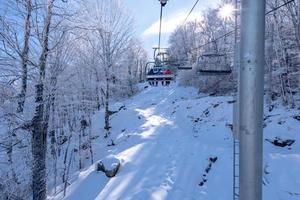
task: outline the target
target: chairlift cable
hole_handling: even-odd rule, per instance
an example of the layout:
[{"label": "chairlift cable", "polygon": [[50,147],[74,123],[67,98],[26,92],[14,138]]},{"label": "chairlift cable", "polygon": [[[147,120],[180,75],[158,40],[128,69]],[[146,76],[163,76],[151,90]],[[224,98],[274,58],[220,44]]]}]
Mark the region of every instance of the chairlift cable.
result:
[{"label": "chairlift cable", "polygon": [[187,20],[193,11],[197,4],[198,4],[199,0],[197,0],[195,3],[186,17],[183,23],[184,24],[185,24]]},{"label": "chairlift cable", "polygon": [[[216,42],[221,39],[223,39],[223,38],[228,36],[236,32],[234,31],[236,30],[232,30],[220,36],[215,39],[201,45],[197,47],[190,50],[191,51],[197,50],[210,44]],[[285,4],[280,5],[265,13],[266,16],[285,6],[295,1],[296,0],[291,0],[284,3]]]},{"label": "chairlift cable", "polygon": [[274,8],[266,13],[264,14],[267,15],[281,8],[282,7],[283,7],[295,1],[296,0],[291,0],[284,3],[285,4],[279,5],[279,6]]}]

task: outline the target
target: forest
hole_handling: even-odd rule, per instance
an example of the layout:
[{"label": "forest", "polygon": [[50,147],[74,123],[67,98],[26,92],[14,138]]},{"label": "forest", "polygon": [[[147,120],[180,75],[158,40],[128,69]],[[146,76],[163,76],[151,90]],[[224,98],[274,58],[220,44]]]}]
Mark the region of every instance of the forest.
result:
[{"label": "forest", "polygon": [[[101,156],[96,140],[103,140],[112,146],[116,145],[111,137],[111,118],[125,107],[121,106],[113,108],[112,104],[125,99],[129,99],[140,92],[139,84],[145,83],[146,67],[149,56],[142,44],[141,38],[135,33],[135,20],[120,0],[1,0],[0,11],[0,199],[10,200],[29,199],[43,200],[59,193],[65,194],[72,181],[73,175],[94,164]],[[236,25],[234,18],[219,16],[218,9],[210,8],[203,13],[202,19],[187,22],[178,26],[169,39],[169,54],[172,59],[182,61],[181,66],[192,66],[192,70],[180,71],[175,69],[178,85],[195,87],[199,92],[213,96],[236,95],[237,87],[238,65],[239,59],[235,55],[239,48],[240,19]],[[265,62],[265,100],[270,112],[279,104],[288,109],[300,110],[300,0],[267,0],[266,13]],[[199,58],[204,54],[218,54],[225,58],[220,64],[231,68],[234,72],[228,77],[207,77],[199,76]],[[99,125],[103,128],[96,133],[92,131],[94,113],[103,110],[104,123]],[[218,67],[212,63],[210,68]],[[223,5],[229,1],[223,0]]]},{"label": "forest", "polygon": [[[229,92],[235,92],[237,89],[237,80],[238,68],[233,67],[235,63],[239,64],[238,52],[239,48],[240,14],[237,15],[237,30],[235,30],[235,22],[234,16],[230,17],[215,17],[221,14],[217,9],[210,9],[205,12],[201,21],[190,22],[180,26],[175,31],[170,37],[169,41],[170,45],[170,55],[177,60],[188,60],[187,65],[194,65],[193,71],[188,71],[179,75],[183,84],[197,87],[203,92],[225,94]],[[299,52],[300,52],[299,40],[300,26],[300,11],[299,2],[295,1],[279,0],[268,0],[266,6],[266,25],[265,48],[265,87],[267,102],[271,108],[273,102],[279,99],[281,103],[289,107],[294,108],[300,104],[296,105],[296,101],[299,97],[300,74],[299,70],[300,62]],[[212,54],[210,53],[222,55],[226,58],[221,60],[223,68],[227,64],[233,69],[234,73],[228,77],[201,77],[195,72],[199,71],[198,59],[200,55],[205,54]],[[238,4],[238,10],[240,10],[240,4]],[[237,32],[235,37],[235,31]],[[215,68],[215,66],[209,66]]]},{"label": "forest", "polygon": [[[148,57],[134,33],[133,26],[133,19],[122,6],[119,1],[107,1],[23,0],[9,0],[1,2],[0,29],[0,109],[1,132],[0,147],[1,151],[0,194],[5,199],[30,199],[32,192],[36,199],[46,199],[46,188],[57,193],[57,186],[63,184],[67,187],[69,175],[89,164],[94,162],[94,152],[92,142],[96,137],[108,136],[110,127],[109,118],[113,113],[109,108],[111,101],[132,96],[137,92],[136,84],[143,79],[144,75],[143,67]],[[95,111],[104,108],[107,120],[105,124],[105,132],[98,135],[91,135],[90,130],[91,117]],[[71,169],[70,162],[74,158],[78,165]]]}]

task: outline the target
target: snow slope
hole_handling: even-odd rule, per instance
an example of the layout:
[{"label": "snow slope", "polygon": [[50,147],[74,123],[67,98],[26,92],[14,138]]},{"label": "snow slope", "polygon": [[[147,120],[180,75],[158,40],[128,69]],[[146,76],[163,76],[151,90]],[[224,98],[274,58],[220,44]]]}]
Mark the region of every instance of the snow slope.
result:
[{"label": "snow slope", "polygon": [[[106,139],[102,138],[94,143],[99,159],[113,154],[122,161],[122,165],[116,177],[109,179],[103,174],[95,172],[93,166],[80,173],[77,179],[69,188],[65,200],[113,200],[117,199],[126,200],[141,200],[145,199],[162,200],[168,199],[173,200],[190,200],[194,199],[225,200],[232,199],[232,137],[230,128],[226,125],[232,122],[232,97],[210,97],[202,95],[198,95],[195,89],[180,87],[174,84],[169,87],[154,87],[145,89],[141,93],[126,101],[114,104],[114,110],[124,105],[126,106],[111,117],[112,128],[110,137]],[[296,111],[288,111],[280,107],[274,109],[266,121],[265,138],[271,139],[277,136],[290,139],[297,139],[290,149],[277,147],[265,140],[264,144],[265,173],[264,180],[264,199],[300,199],[300,153],[299,138],[300,130],[299,121],[292,118]],[[95,115],[93,123],[94,134],[103,134],[103,111]],[[61,194],[49,199],[62,199]],[[112,139],[116,146],[108,146]],[[285,121],[279,125],[278,121]],[[218,160],[211,162],[212,158]]]}]

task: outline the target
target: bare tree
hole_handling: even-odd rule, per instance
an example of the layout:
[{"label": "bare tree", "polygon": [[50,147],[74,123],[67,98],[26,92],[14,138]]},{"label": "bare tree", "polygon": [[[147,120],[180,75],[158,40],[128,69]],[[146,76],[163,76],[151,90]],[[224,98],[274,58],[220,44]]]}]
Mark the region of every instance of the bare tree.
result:
[{"label": "bare tree", "polygon": [[46,199],[46,163],[47,141],[48,121],[48,117],[44,114],[48,112],[44,110],[45,105],[44,102],[44,85],[46,69],[48,53],[49,53],[49,37],[50,31],[51,21],[53,14],[54,0],[49,0],[47,3],[46,17],[44,23],[42,42],[42,47],[41,54],[39,60],[39,73],[38,82],[36,85],[36,89],[35,100],[36,104],[35,113],[32,122],[33,129],[32,134],[32,151],[33,161],[32,173],[33,175],[32,180],[33,200],[42,200]]},{"label": "bare tree", "polygon": [[[31,29],[32,29],[31,23],[31,19],[33,8],[32,0],[22,0],[18,1],[14,0],[6,1],[7,5],[6,8],[8,13],[0,17],[0,21],[2,25],[2,29],[0,32],[0,36],[2,39],[2,44],[0,49],[6,56],[6,61],[10,60],[14,62],[19,61],[21,70],[20,76],[15,74],[13,75],[16,76],[15,80],[21,79],[21,89],[18,96],[18,101],[17,112],[23,112],[27,89],[28,68],[28,64],[30,64],[29,58],[30,38]],[[17,16],[9,16],[13,13],[12,9],[15,10]],[[24,33],[22,38],[20,35],[21,27]],[[19,23],[25,24],[21,26]]]},{"label": "bare tree", "polygon": [[[15,5],[5,2],[9,8],[0,13],[0,120],[5,121],[5,132],[0,139],[0,148],[5,152],[7,169],[0,171],[0,182],[10,179],[4,184],[0,183],[0,193],[10,198],[39,199],[46,199],[47,189],[55,194],[60,191],[56,185],[62,185],[65,193],[70,182],[70,175],[99,158],[99,154],[93,151],[94,140],[99,137],[101,133],[92,132],[93,113],[101,108],[105,110],[105,128],[108,137],[111,125],[109,119],[115,111],[110,111],[110,103],[113,98],[127,97],[136,92],[137,79],[142,78],[145,60],[145,51],[138,45],[132,45],[133,40],[131,18],[123,9],[118,0],[108,0],[68,1],[68,8],[64,8],[64,0],[8,0],[17,4]],[[2,109],[7,107],[9,117],[1,118],[4,113]],[[18,171],[20,162],[25,171]],[[16,159],[25,156],[24,160],[20,161]]]},{"label": "bare tree", "polygon": [[101,90],[104,97],[105,117],[105,123],[104,128],[106,131],[106,138],[109,134],[110,126],[109,118],[112,113],[109,108],[110,98],[111,94],[111,86],[116,83],[116,76],[114,73],[116,69],[118,61],[122,55],[126,52],[126,48],[130,41],[132,37],[132,20],[130,16],[122,10],[121,6],[119,1],[113,0],[112,1],[106,0],[102,1],[94,0],[92,5],[97,5],[92,8],[87,6],[85,13],[87,18],[93,15],[93,19],[88,20],[91,22],[90,27],[92,29],[94,29],[96,39],[99,44],[93,46],[97,46],[97,54],[100,58],[103,72],[105,79],[105,85]]},{"label": "bare tree", "polygon": [[19,95],[19,98],[17,111],[19,112],[23,112],[25,101],[26,94],[27,88],[27,77],[28,69],[27,69],[29,53],[29,44],[31,28],[31,23],[32,5],[32,1],[30,0],[26,0],[25,4],[26,10],[25,24],[24,31],[24,43],[23,48],[21,54],[22,75],[21,77],[22,80],[21,91]]}]

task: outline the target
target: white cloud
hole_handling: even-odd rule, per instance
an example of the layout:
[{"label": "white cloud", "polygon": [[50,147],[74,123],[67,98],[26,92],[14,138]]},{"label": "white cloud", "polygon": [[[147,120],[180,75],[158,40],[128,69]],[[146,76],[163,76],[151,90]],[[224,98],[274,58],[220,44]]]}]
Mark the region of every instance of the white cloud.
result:
[{"label": "white cloud", "polygon": [[[186,13],[184,12],[178,12],[175,14],[173,14],[169,16],[167,16],[163,18],[162,27],[162,33],[170,33],[174,31],[178,25],[181,25],[184,21],[186,17]],[[158,20],[154,23],[143,32],[142,35],[143,36],[145,37],[158,34],[159,30],[159,20]],[[201,20],[202,18],[201,14],[197,13],[192,13],[189,17],[187,21]]]}]

